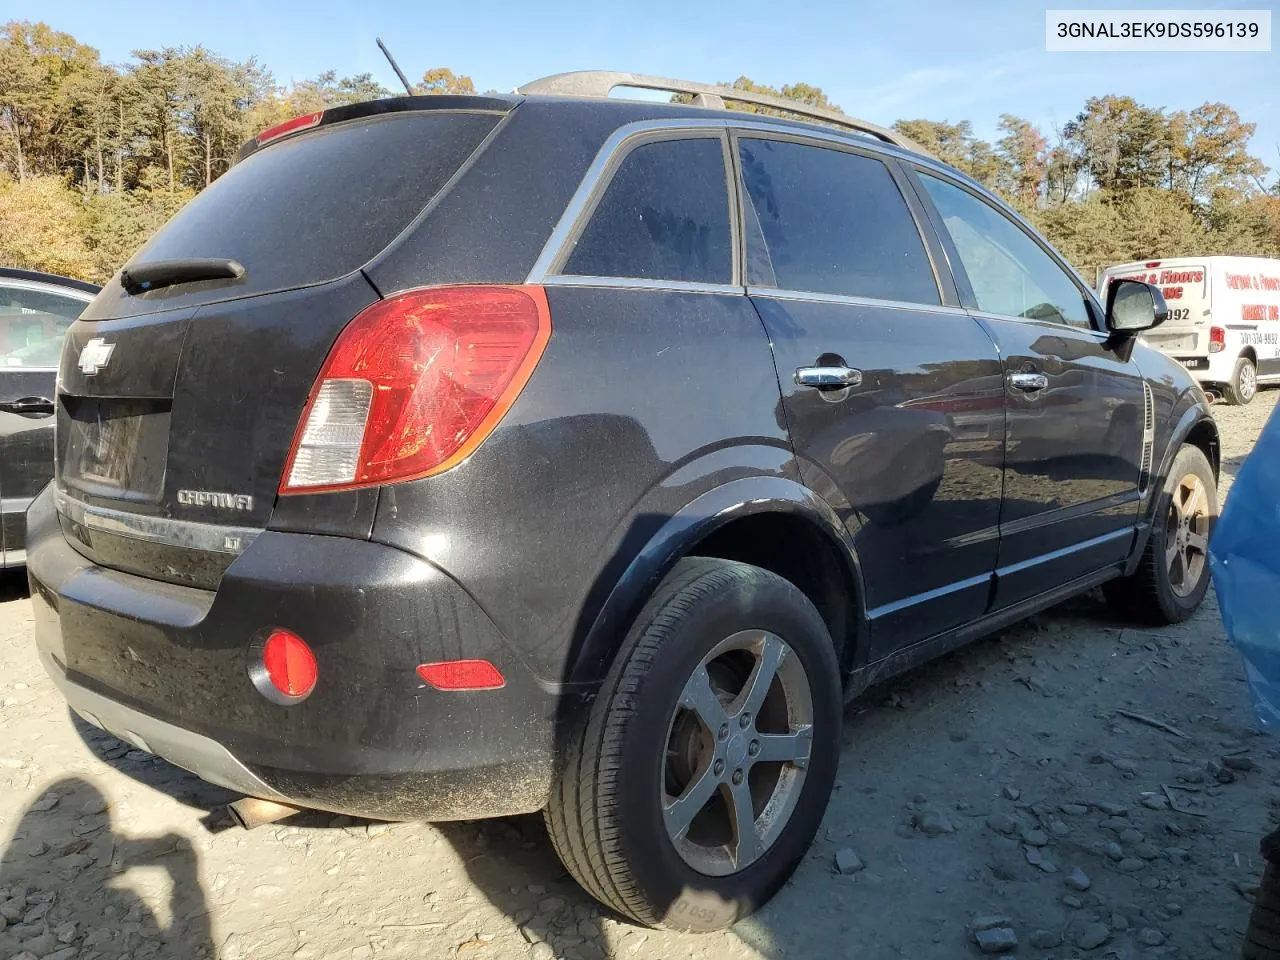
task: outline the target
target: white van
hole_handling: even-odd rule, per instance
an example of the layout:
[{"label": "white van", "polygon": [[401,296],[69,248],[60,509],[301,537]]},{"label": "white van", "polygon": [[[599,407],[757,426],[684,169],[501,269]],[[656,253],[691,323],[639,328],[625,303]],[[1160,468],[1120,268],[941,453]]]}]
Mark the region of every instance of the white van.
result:
[{"label": "white van", "polygon": [[1247,404],[1253,399],[1260,384],[1280,383],[1280,260],[1256,257],[1208,256],[1145,261],[1115,265],[1102,272],[1098,293],[1105,299],[1108,284],[1116,277],[1140,279],[1161,288],[1169,308],[1169,320],[1143,336],[1146,343],[1180,361],[1205,388],[1234,404]]}]

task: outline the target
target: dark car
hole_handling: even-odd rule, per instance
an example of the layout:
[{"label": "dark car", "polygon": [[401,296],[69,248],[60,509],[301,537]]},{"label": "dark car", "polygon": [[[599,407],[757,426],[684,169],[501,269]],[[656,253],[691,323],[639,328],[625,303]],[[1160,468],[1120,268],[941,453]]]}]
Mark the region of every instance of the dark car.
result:
[{"label": "dark car", "polygon": [[815,109],[827,126],[724,109],[715,92],[670,80],[650,84],[700,96],[691,106],[598,97],[627,75],[563,75],[509,97],[409,97],[330,109],[266,132],[140,251],[69,330],[60,373],[56,478],[30,509],[29,567],[39,653],[76,713],[136,745],[258,800],[252,822],[304,807],[382,818],[474,818],[542,811],[566,867],[601,901],[642,923],[705,931],[733,922],[772,896],[804,855],[828,803],[841,743],[842,703],[871,683],[1098,585],[1127,614],[1165,623],[1190,616],[1206,593],[1205,540],[1215,511],[1219,438],[1204,395],[1181,367],[1135,340],[1166,313],[1158,292],[1138,282],[1114,286],[1105,306],[1026,223],[978,185],[875,126]]},{"label": "dark car", "polygon": [[64,333],[100,289],[96,285],[56,275],[0,267],[0,510],[0,568],[20,567],[26,562],[25,515],[28,505],[53,476],[55,384]]}]

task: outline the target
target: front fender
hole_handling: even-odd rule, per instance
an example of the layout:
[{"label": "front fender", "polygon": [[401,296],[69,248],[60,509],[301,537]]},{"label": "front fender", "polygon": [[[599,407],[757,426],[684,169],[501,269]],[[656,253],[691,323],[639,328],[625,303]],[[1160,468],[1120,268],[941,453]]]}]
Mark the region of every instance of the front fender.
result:
[{"label": "front fender", "polygon": [[774,513],[788,514],[806,520],[830,539],[847,565],[847,572],[856,586],[858,621],[863,620],[861,571],[851,539],[833,508],[805,485],[782,476],[754,476],[735,479],[704,492],[664,521],[638,550],[608,591],[605,601],[568,666],[566,679],[573,684],[595,685],[603,679],[632,622],[664,576],[704,538],[730,522],[753,514]]},{"label": "front fender", "polygon": [[[1198,390],[1188,389],[1179,395],[1166,422],[1168,428],[1161,433],[1167,438],[1154,469],[1140,508],[1137,543],[1125,571],[1128,576],[1136,570],[1143,554],[1155,519],[1154,512],[1178,452],[1195,431],[1209,431],[1214,443],[1219,443],[1219,432],[1216,422]],[[1217,459],[1211,458],[1216,477],[1219,470]]]}]

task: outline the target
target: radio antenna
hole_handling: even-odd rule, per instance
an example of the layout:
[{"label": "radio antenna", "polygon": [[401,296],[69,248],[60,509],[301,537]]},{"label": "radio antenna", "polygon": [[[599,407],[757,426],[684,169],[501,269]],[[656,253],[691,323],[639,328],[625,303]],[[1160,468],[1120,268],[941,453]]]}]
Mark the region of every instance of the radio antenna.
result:
[{"label": "radio antenna", "polygon": [[388,61],[403,85],[407,93],[413,97],[414,92],[410,84],[394,58],[381,38],[375,38],[378,46]]}]

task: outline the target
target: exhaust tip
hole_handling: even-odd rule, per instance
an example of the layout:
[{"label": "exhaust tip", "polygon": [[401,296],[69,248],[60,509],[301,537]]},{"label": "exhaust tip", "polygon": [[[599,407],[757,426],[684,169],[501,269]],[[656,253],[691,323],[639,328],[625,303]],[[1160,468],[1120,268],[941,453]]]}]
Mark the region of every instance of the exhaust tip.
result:
[{"label": "exhaust tip", "polygon": [[300,812],[301,808],[269,800],[251,797],[245,797],[227,805],[227,811],[238,826],[248,830],[281,820]]}]

